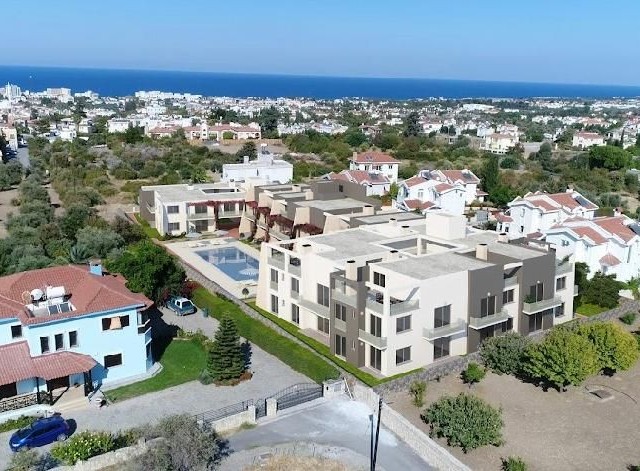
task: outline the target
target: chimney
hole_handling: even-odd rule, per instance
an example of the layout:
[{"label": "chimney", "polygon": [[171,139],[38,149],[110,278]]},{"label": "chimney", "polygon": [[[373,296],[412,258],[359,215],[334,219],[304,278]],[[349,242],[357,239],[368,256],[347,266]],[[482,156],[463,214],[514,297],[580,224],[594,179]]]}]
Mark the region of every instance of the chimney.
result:
[{"label": "chimney", "polygon": [[345,275],[348,280],[358,281],[357,280],[357,266],[355,260],[349,260],[346,262]]},{"label": "chimney", "polygon": [[498,242],[503,243],[509,243],[509,241],[507,233],[503,232],[502,232],[498,234]]},{"label": "chimney", "polygon": [[400,259],[399,251],[394,249],[387,253],[386,261],[394,261]]},{"label": "chimney", "polygon": [[571,193],[575,190],[574,189],[573,185],[568,185],[566,191],[567,193]]},{"label": "chimney", "polygon": [[358,154],[355,150],[352,155],[352,159],[355,160],[357,158]]},{"label": "chimney", "polygon": [[613,211],[613,215],[614,217],[618,217],[622,215],[622,209],[619,207],[615,207]]},{"label": "chimney", "polygon": [[301,254],[307,254],[311,252],[312,251],[312,247],[311,244],[305,243],[307,244],[302,244],[299,250]]},{"label": "chimney", "polygon": [[367,216],[376,214],[375,213],[375,210],[373,206],[368,204],[366,205],[364,205],[363,208],[362,213]]},{"label": "chimney", "polygon": [[249,156],[244,156],[243,158],[243,162],[244,164],[248,164],[249,162]]},{"label": "chimney", "polygon": [[101,260],[97,259],[89,261],[89,272],[94,275],[99,276],[103,276],[103,271],[102,267]]},{"label": "chimney", "polygon": [[395,227],[397,226],[397,222],[396,218],[390,218],[389,221],[390,226]]},{"label": "chimney", "polygon": [[476,245],[476,258],[482,260],[486,261],[488,258],[488,248],[487,244],[482,243]]},{"label": "chimney", "polygon": [[410,232],[410,226],[408,225],[403,225],[402,227],[401,225],[402,232],[406,233]]}]

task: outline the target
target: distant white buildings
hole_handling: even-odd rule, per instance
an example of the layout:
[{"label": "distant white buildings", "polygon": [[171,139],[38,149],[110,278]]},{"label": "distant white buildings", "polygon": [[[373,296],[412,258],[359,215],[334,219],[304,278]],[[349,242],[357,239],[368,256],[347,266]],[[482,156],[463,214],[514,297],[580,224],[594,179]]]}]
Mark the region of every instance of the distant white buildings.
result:
[{"label": "distant white buildings", "polygon": [[399,161],[387,154],[375,151],[366,151],[362,153],[354,152],[350,162],[350,170],[359,170],[371,173],[379,173],[386,176],[391,183],[397,182],[398,178]]},{"label": "distant white buildings", "polygon": [[17,131],[15,127],[2,124],[0,124],[0,135],[3,135],[6,141],[8,146],[15,150],[18,149],[18,142]]},{"label": "distant white buildings", "polygon": [[605,144],[604,137],[596,133],[590,132],[578,132],[574,134],[572,141],[572,146],[577,148],[584,149],[594,146],[602,146]]},{"label": "distant white buildings", "polygon": [[333,135],[337,134],[341,134],[347,131],[348,127],[333,121],[325,120],[320,122],[285,124],[282,123],[277,126],[278,136],[293,134],[301,134],[307,131],[314,131],[320,133]]},{"label": "distant white buildings", "polygon": [[21,88],[19,86],[8,83],[4,88],[0,89],[0,93],[11,102],[19,98],[22,94]]},{"label": "distant white buildings", "polygon": [[263,144],[260,149],[256,160],[249,160],[248,156],[244,156],[244,162],[235,164],[224,164],[222,172],[222,182],[246,181],[257,178],[263,180],[268,183],[278,183],[283,184],[291,182],[293,178],[293,166],[290,162],[277,158],[278,156],[271,153],[267,150],[266,144]]},{"label": "distant white buildings", "polygon": [[125,132],[128,128],[133,126],[132,122],[128,119],[122,118],[112,118],[107,121],[107,133],[120,133]]}]

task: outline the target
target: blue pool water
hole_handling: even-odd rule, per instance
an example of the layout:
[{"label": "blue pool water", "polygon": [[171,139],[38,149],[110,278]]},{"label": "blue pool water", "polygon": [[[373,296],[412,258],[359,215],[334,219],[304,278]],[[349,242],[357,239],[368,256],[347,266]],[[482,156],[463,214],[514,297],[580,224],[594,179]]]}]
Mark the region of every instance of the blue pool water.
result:
[{"label": "blue pool water", "polygon": [[259,271],[258,270],[259,264],[258,260],[235,247],[223,247],[221,248],[209,249],[196,252],[202,259],[216,267],[235,281],[258,280]]}]

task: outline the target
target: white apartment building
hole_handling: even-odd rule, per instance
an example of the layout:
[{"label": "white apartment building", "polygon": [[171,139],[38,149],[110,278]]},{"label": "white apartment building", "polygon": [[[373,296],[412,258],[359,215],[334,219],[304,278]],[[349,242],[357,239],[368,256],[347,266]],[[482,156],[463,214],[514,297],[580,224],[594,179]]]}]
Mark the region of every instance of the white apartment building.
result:
[{"label": "white apartment building", "polygon": [[486,136],[484,144],[481,147],[481,149],[495,154],[505,154],[511,149],[516,146],[518,142],[518,138],[510,134],[494,133]]},{"label": "white apartment building", "polygon": [[590,132],[578,132],[573,135],[572,142],[572,147],[584,149],[594,146],[602,146],[605,144],[604,137],[596,133]]},{"label": "white apartment building", "polygon": [[399,161],[387,154],[380,152],[370,151],[360,153],[354,152],[350,162],[350,170],[359,170],[369,172],[378,172],[386,176],[392,184],[398,181],[398,177]]},{"label": "white apartment building", "polygon": [[269,183],[279,183],[284,184],[293,181],[293,165],[285,160],[277,158],[278,156],[268,151],[266,144],[262,144],[256,160],[251,160],[245,155],[243,163],[233,164],[224,164],[222,171],[222,182],[245,181],[257,178]]},{"label": "white apartment building", "polygon": [[190,185],[186,184],[146,186],[141,187],[139,195],[140,215],[146,220],[162,235],[177,235],[194,232],[203,233],[212,232],[218,230],[223,222],[234,222],[238,224],[243,212],[245,197],[245,191],[236,183],[206,183]]},{"label": "white apartment building", "polygon": [[574,256],[576,262],[585,262],[589,268],[589,277],[599,271],[607,275],[614,274],[617,280],[626,282],[633,278],[640,276],[640,226],[637,221],[618,213],[612,217],[599,217],[592,219],[572,219],[545,231],[546,242],[555,249],[557,258],[561,259],[568,256]]},{"label": "white apartment building", "polygon": [[510,239],[516,239],[524,237],[541,238],[547,230],[572,218],[593,219],[598,206],[570,187],[563,193],[550,194],[542,192],[529,193],[522,197],[517,197],[508,204],[509,208],[503,213],[497,215],[497,231],[506,233]]},{"label": "white apartment building", "polygon": [[0,124],[0,135],[4,136],[8,146],[15,150],[18,149],[18,137],[16,128],[12,126],[4,125]]},{"label": "white apartment building", "polygon": [[428,213],[426,219],[399,222],[393,221],[327,234],[262,244],[257,299],[258,306],[301,328],[304,333],[327,344],[335,355],[378,377],[391,376],[429,365],[443,358],[475,351],[484,339],[513,330],[526,335],[573,319],[574,265],[571,259],[557,265],[553,251],[510,243],[506,237],[483,231],[467,233],[465,218],[441,213]]},{"label": "white apartment building", "polygon": [[108,133],[117,133],[126,132],[127,129],[133,125],[129,119],[119,118],[112,118],[107,121],[107,129]]}]

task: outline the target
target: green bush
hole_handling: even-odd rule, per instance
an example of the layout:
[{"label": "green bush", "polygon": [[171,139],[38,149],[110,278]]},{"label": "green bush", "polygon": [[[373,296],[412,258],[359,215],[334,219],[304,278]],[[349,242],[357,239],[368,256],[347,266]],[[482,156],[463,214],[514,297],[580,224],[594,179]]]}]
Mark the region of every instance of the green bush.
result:
[{"label": "green bush", "polygon": [[507,458],[502,458],[501,471],[527,471],[527,466],[523,459],[516,456],[512,456]]},{"label": "green bush", "polygon": [[424,396],[427,386],[426,382],[417,380],[412,382],[409,388],[409,391],[412,398],[412,403],[417,407],[422,407],[424,404]]},{"label": "green bush", "polygon": [[10,419],[4,422],[0,423],[0,432],[5,432],[26,427],[30,425],[36,418],[31,416],[21,416],[16,419]]},{"label": "green bush", "polygon": [[77,462],[86,460],[92,457],[112,451],[116,448],[116,443],[112,434],[105,432],[97,432],[83,431],[71,437],[68,441],[54,445],[51,451],[51,455],[59,461],[67,465],[73,465]]},{"label": "green bush", "polygon": [[479,351],[483,364],[497,374],[509,374],[516,375],[521,373],[525,350],[531,342],[530,339],[514,332],[510,332],[504,335],[492,337],[485,340],[481,345]]},{"label": "green bush", "polygon": [[625,331],[620,325],[609,322],[592,322],[581,325],[578,330],[578,333],[590,341],[595,348],[597,356],[598,364],[600,370],[609,373],[621,370],[627,370],[633,366],[638,359],[639,353],[637,347],[637,343],[633,335]]},{"label": "green bush", "polygon": [[40,455],[37,451],[23,449],[12,455],[7,471],[32,471],[44,469],[51,469],[46,465],[47,463],[46,457]]},{"label": "green bush", "polygon": [[631,325],[635,322],[637,315],[636,313],[632,312],[628,312],[618,318],[620,321],[627,325]]},{"label": "green bush", "polygon": [[422,420],[430,426],[430,436],[446,438],[448,446],[460,446],[465,453],[469,450],[488,445],[500,446],[503,442],[502,435],[503,421],[501,417],[501,410],[491,406],[476,396],[461,393],[457,396],[444,396],[429,406],[421,416]]},{"label": "green bush", "polygon": [[525,352],[525,360],[523,364],[523,372],[532,379],[544,384],[554,386],[559,390],[565,389],[567,385],[579,385],[588,377],[596,373],[599,369],[597,352],[592,343],[584,336],[578,334],[575,330],[560,327],[552,329],[542,342],[530,345]]},{"label": "green bush", "polygon": [[480,382],[484,378],[486,374],[486,370],[478,364],[474,362],[470,362],[466,369],[462,371],[461,376],[463,382],[469,385],[470,388],[474,384]]}]

